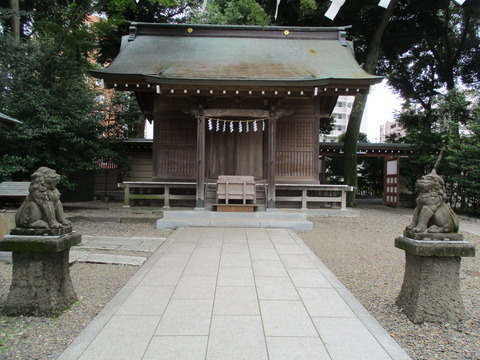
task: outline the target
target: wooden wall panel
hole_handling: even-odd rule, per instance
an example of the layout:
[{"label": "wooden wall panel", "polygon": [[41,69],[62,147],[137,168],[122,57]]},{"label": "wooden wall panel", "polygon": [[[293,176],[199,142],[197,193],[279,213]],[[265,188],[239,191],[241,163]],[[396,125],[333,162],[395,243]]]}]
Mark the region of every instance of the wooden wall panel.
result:
[{"label": "wooden wall panel", "polygon": [[149,152],[135,152],[131,154],[131,158],[129,164],[130,169],[124,179],[124,181],[152,181],[152,154]]},{"label": "wooden wall panel", "polygon": [[312,151],[294,151],[277,151],[277,162],[276,173],[278,177],[286,177],[305,178],[305,179],[312,178],[312,180],[315,176],[313,164],[313,155]]},{"label": "wooden wall panel", "polygon": [[[108,191],[113,191],[117,190],[118,177],[118,173],[116,169],[111,170],[100,170],[96,172],[95,179],[94,188],[95,186],[95,192],[99,192],[107,190]],[[108,171],[108,175],[107,172]]]},{"label": "wooden wall panel", "polygon": [[192,115],[186,114],[181,111],[159,111],[154,113],[154,136],[155,140],[153,150],[153,180],[162,181],[177,180],[194,181],[196,172],[195,168],[196,160],[196,120]]},{"label": "wooden wall panel", "polygon": [[277,121],[277,142],[276,165],[276,173],[277,183],[282,181],[289,182],[300,180],[306,182],[318,183],[318,120],[315,116],[307,117],[291,116]]}]

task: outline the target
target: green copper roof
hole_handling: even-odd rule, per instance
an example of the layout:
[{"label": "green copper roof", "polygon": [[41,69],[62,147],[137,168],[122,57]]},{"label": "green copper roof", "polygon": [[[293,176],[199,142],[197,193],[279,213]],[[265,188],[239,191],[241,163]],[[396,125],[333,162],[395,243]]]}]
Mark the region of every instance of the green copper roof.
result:
[{"label": "green copper roof", "polygon": [[20,121],[9,116],[5,114],[1,113],[0,114],[0,123],[4,123],[10,126],[15,126],[22,123]]},{"label": "green copper roof", "polygon": [[274,83],[295,86],[305,85],[324,86],[332,82],[356,85],[368,85],[380,82],[382,78],[368,74],[360,67],[354,58],[351,48],[345,39],[345,28],[303,28],[199,25],[187,25],[132,23],[130,35],[123,38],[121,51],[114,61],[103,70],[92,71],[93,75],[111,82],[126,80],[142,80],[158,84],[265,84]]}]

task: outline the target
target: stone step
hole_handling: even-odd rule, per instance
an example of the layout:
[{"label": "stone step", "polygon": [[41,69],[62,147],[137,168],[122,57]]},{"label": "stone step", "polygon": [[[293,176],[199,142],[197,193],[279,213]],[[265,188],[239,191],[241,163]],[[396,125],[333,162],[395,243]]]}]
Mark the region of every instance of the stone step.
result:
[{"label": "stone step", "polygon": [[157,221],[157,229],[174,229],[178,227],[227,227],[250,228],[286,228],[296,230],[313,230],[313,224],[306,220],[306,214],[302,213],[283,213],[271,212],[237,213],[202,211],[169,211],[164,213],[164,218]]},{"label": "stone step", "polygon": [[268,211],[244,212],[227,212],[188,210],[182,210],[174,211],[168,210],[170,211],[164,211],[163,216],[164,219],[170,219],[175,218],[179,219],[186,218],[203,218],[232,220],[260,220],[264,221],[269,220],[304,221],[306,220],[306,213],[302,212],[290,212]]}]

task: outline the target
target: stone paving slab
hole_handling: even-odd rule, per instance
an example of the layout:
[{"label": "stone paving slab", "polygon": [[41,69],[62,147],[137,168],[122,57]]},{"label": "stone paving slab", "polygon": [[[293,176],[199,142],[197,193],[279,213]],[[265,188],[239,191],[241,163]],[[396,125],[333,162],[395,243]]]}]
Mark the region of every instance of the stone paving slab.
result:
[{"label": "stone paving slab", "polygon": [[90,263],[113,264],[120,265],[141,266],[147,259],[146,257],[118,255],[108,254],[88,253],[83,256],[78,258],[77,261],[83,263]]},{"label": "stone paving slab", "polygon": [[148,237],[116,237],[110,236],[88,235],[82,235],[82,243],[74,248],[79,249],[98,249],[113,250],[130,251],[153,252],[167,239],[163,237],[156,238]]},{"label": "stone paving slab", "polygon": [[0,261],[3,261],[8,263],[12,263],[12,253],[9,251],[0,251]]},{"label": "stone paving slab", "polygon": [[[183,228],[174,232],[61,356],[58,360],[147,359],[180,359],[227,360],[338,359],[410,359],[406,353],[325,266],[292,230],[278,229],[192,228]],[[268,254],[264,260],[260,256],[262,249]]]}]

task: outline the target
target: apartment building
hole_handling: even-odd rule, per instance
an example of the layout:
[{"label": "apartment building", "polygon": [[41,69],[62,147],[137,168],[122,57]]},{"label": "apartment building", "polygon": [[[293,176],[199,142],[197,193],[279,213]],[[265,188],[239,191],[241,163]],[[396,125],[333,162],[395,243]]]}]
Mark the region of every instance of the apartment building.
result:
[{"label": "apartment building", "polygon": [[339,96],[335,107],[333,111],[332,116],[334,120],[334,127],[332,131],[328,135],[320,134],[320,142],[338,142],[338,138],[341,134],[345,133],[347,128],[348,122],[352,109],[354,98],[354,96]]},{"label": "apartment building", "polygon": [[388,121],[381,125],[380,126],[380,130],[379,135],[380,143],[385,143],[387,138],[391,135],[396,134],[398,138],[399,137],[402,137],[406,135],[406,133],[404,129],[395,121]]}]

